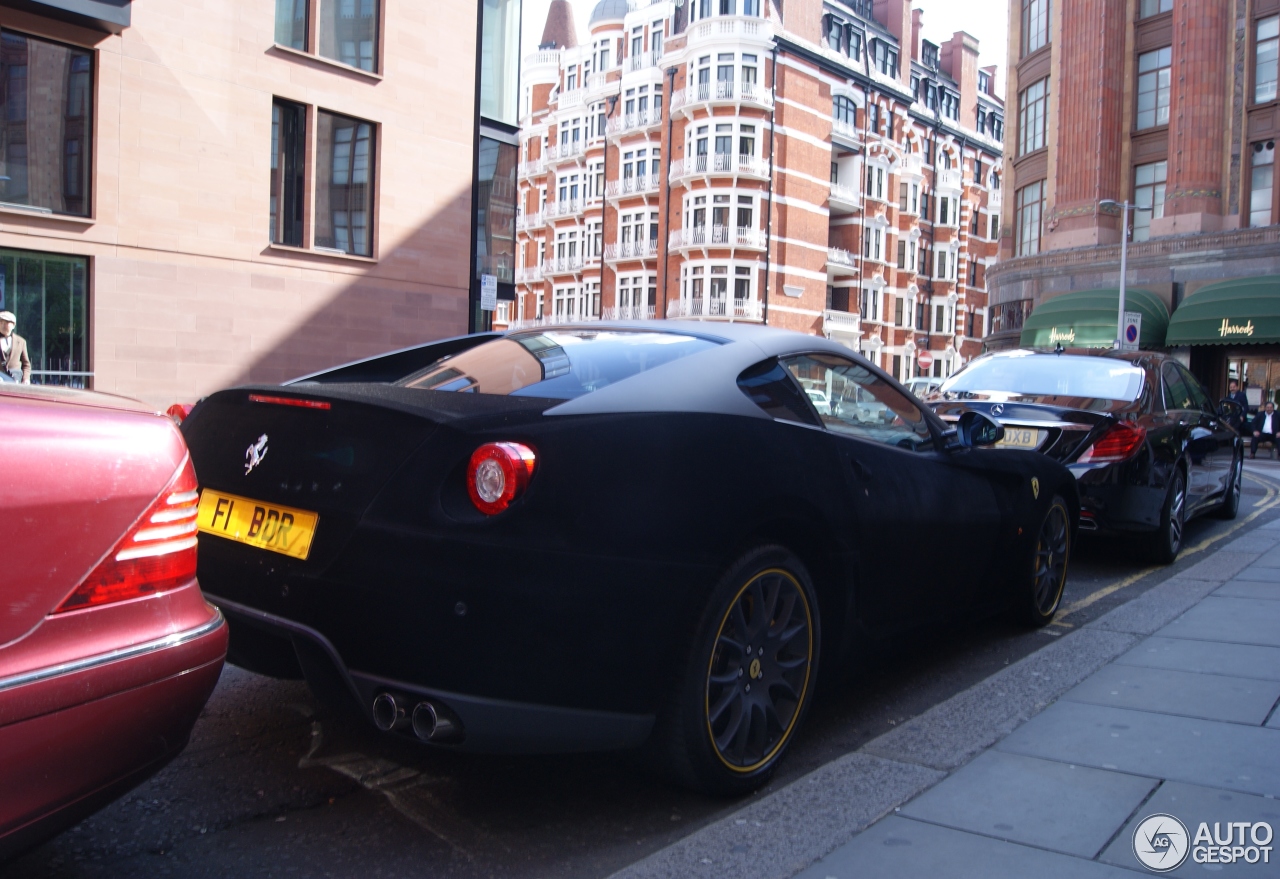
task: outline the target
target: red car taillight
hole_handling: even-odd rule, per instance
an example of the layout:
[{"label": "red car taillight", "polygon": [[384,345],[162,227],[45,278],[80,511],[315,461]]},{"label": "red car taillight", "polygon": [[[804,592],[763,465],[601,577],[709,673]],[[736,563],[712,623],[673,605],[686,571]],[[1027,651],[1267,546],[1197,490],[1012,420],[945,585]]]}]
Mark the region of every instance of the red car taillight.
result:
[{"label": "red car taillight", "polygon": [[467,472],[467,489],[473,503],[482,512],[488,515],[494,515],[503,511],[523,493],[534,471],[537,458],[533,450],[520,443],[488,443],[478,448],[471,456]]},{"label": "red car taillight", "polygon": [[189,456],[165,490],[116,545],[107,556],[54,612],[58,613],[135,598],[176,588],[192,580],[196,576],[198,488],[195,472]]},{"label": "red car taillight", "polygon": [[1078,463],[1099,463],[1123,461],[1133,456],[1145,442],[1147,433],[1144,428],[1125,422],[1119,422],[1109,429],[1087,449],[1078,459]]}]

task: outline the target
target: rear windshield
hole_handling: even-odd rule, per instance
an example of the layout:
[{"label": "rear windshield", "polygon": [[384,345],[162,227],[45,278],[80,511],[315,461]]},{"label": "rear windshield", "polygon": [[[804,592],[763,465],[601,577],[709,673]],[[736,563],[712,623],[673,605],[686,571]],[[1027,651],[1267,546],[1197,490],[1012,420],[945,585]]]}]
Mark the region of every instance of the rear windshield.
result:
[{"label": "rear windshield", "polygon": [[686,356],[715,347],[718,342],[681,334],[661,332],[575,329],[519,332],[482,344],[442,360],[398,383],[402,386],[443,391],[565,399],[575,398]]},{"label": "rear windshield", "polygon": [[1020,354],[998,355],[977,360],[942,383],[939,391],[949,399],[963,399],[967,396],[992,394],[1039,396],[1062,396],[1131,402],[1137,399],[1143,388],[1144,370],[1130,363],[1103,357],[1025,354]]}]

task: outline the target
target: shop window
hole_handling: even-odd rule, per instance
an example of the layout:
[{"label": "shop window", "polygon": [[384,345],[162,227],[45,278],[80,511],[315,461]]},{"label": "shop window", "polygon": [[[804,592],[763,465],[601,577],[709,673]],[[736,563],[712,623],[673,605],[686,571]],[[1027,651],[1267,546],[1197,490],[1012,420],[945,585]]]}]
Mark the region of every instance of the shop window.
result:
[{"label": "shop window", "polygon": [[51,213],[88,216],[91,207],[93,103],[91,52],[9,32],[0,35],[0,169],[0,202],[42,208]]},{"label": "shop window", "polygon": [[26,251],[2,249],[0,253],[0,310],[12,311],[17,319],[16,332],[26,340],[32,369],[31,380],[33,384],[50,384],[92,388],[93,375],[88,359],[87,259],[59,256]]}]

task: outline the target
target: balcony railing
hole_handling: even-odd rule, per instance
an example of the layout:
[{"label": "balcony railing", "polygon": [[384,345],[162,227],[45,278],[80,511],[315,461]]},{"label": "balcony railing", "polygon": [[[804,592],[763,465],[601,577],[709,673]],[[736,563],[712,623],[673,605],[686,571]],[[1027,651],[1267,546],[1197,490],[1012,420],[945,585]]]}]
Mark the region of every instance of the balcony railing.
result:
[{"label": "balcony railing", "polygon": [[772,107],[772,97],[769,90],[756,82],[737,82],[730,80],[720,80],[712,82],[697,83],[675,93],[672,100],[672,110],[699,103],[718,102],[748,104],[767,109]]},{"label": "balcony railing", "polygon": [[672,231],[669,240],[669,246],[673,248],[702,247],[743,247],[757,249],[764,249],[764,234],[759,230],[747,227],[717,226],[698,226]]},{"label": "balcony railing", "polygon": [[560,50],[540,50],[529,54],[524,57],[523,64],[524,69],[545,64],[559,66],[560,56]]},{"label": "balcony railing", "polygon": [[584,88],[576,88],[570,91],[561,91],[557,99],[557,105],[559,109],[564,109],[579,106],[585,103],[587,90]]},{"label": "balcony railing", "polygon": [[603,308],[602,319],[607,321],[624,320],[652,320],[655,316],[655,305],[634,305],[632,306],[618,306]]},{"label": "balcony railing", "polygon": [[767,38],[771,35],[770,24],[761,17],[739,16],[717,16],[703,20],[689,27],[686,32],[688,44],[692,45],[709,40],[718,40],[725,37],[740,36],[762,38]]},{"label": "balcony railing", "polygon": [[543,211],[544,219],[548,219],[567,216],[575,215],[582,212],[583,208],[583,201],[580,199],[568,199],[563,201],[549,202],[545,205]]},{"label": "balcony railing", "polygon": [[657,66],[662,54],[660,51],[650,51],[628,57],[625,62],[624,69],[627,72],[633,72]]},{"label": "balcony railing", "polygon": [[655,108],[628,114],[619,115],[610,119],[607,125],[607,130],[610,135],[628,132],[634,130],[640,130],[662,124],[662,113],[660,109]]},{"label": "balcony railing", "polygon": [[668,319],[690,318],[695,319],[748,320],[754,321],[762,319],[762,306],[759,301],[743,299],[731,299],[727,298],[678,299],[668,303],[667,314]]},{"label": "balcony railing", "polygon": [[855,266],[856,256],[848,250],[837,248],[828,248],[828,257],[827,261],[828,265],[834,268],[846,270],[853,270]]},{"label": "balcony railing", "polygon": [[842,140],[858,144],[862,144],[862,132],[853,124],[843,120],[833,119],[832,125],[833,135],[841,137]]},{"label": "balcony railing", "polygon": [[545,162],[567,160],[582,156],[585,152],[586,146],[585,141],[577,140],[559,144],[552,144],[547,147],[544,157]]},{"label": "balcony railing", "polygon": [[853,313],[828,309],[823,312],[823,330],[825,334],[836,333],[851,335],[861,335],[860,315]]},{"label": "balcony railing", "polygon": [[726,153],[696,155],[673,162],[671,174],[673,180],[691,176],[704,175],[748,176],[767,179],[769,175],[768,162],[762,158],[750,155],[735,155]]},{"label": "balcony railing", "polygon": [[902,157],[899,170],[900,173],[918,177],[922,176],[923,163],[921,154],[917,153],[907,153]]},{"label": "balcony railing", "polygon": [[520,163],[518,167],[518,176],[525,177],[533,176],[544,173],[546,169],[545,161],[542,157],[537,159]]},{"label": "balcony railing", "polygon": [[581,255],[545,259],[542,264],[542,272],[543,276],[574,273],[582,270],[586,264],[586,259]]},{"label": "balcony railing", "polygon": [[856,210],[860,205],[861,194],[858,187],[843,184],[833,183],[831,186],[831,193],[830,198],[832,202],[838,202],[851,208]]},{"label": "balcony railing", "polygon": [[959,169],[945,169],[937,172],[937,177],[935,189],[957,192],[961,191],[962,181],[962,177]]},{"label": "balcony railing", "polygon": [[611,198],[657,191],[662,183],[659,175],[640,175],[642,176],[624,177],[619,180],[610,181],[606,187],[607,196]]},{"label": "balcony railing", "polygon": [[545,215],[543,211],[539,211],[531,214],[520,214],[517,218],[516,226],[518,230],[523,231],[543,226],[545,222]]},{"label": "balcony railing", "polygon": [[519,284],[524,283],[535,283],[541,281],[543,277],[542,267],[539,265],[530,266],[517,268],[515,274],[515,283]]},{"label": "balcony railing", "polygon": [[655,257],[659,248],[656,240],[648,239],[641,240],[606,244],[603,258],[607,261],[612,261],[630,259],[642,259]]}]

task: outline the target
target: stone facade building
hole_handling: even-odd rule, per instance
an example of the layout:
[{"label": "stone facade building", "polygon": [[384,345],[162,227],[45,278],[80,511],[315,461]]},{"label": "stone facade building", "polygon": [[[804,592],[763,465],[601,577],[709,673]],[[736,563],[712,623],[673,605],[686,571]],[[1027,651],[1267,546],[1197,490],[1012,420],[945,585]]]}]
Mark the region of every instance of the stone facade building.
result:
[{"label": "stone facade building", "polygon": [[29,343],[36,382],[87,385],[165,406],[248,380],[277,381],[396,347],[466,332],[475,321],[480,274],[513,280],[520,0],[421,3],[410,0],[175,0],[141,3],[118,0],[17,0],[0,3],[0,308],[14,311]]},{"label": "stone facade building", "polygon": [[[1126,226],[1119,203],[1138,204],[1129,222],[1128,286],[1149,291],[1163,301],[1175,326],[1180,305],[1203,289],[1213,297],[1225,296],[1221,282],[1255,279],[1261,308],[1275,311],[1280,298],[1280,193],[1274,179],[1275,141],[1280,132],[1280,107],[1277,103],[1277,50],[1280,45],[1280,0],[1010,0],[1007,100],[1013,117],[1005,132],[1009,197],[1004,204],[999,266],[990,273],[990,348],[1018,345],[1023,323],[1042,301],[1070,292],[1119,288],[1120,241]],[[1280,377],[1280,348],[1254,334],[1245,347],[1225,329],[1220,340],[1170,333],[1171,348],[1189,344],[1185,358],[1213,390],[1225,391],[1228,376],[1252,380],[1260,395],[1274,396]]]},{"label": "stone facade building", "polygon": [[567,320],[654,318],[762,322],[837,339],[905,380],[922,372],[947,375],[979,352],[986,329],[986,274],[997,255],[1003,115],[992,68],[978,69],[978,42],[962,32],[939,46],[921,38],[922,15],[903,0],[707,0],[600,0],[581,44],[554,3],[543,44],[523,61],[519,185],[517,299],[500,307],[494,325],[512,327]]}]

